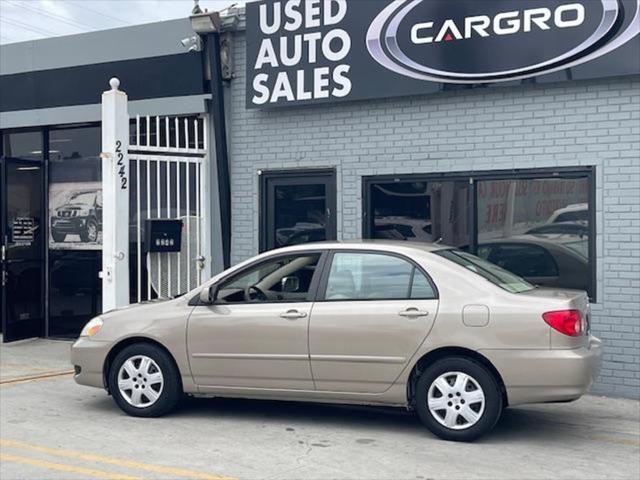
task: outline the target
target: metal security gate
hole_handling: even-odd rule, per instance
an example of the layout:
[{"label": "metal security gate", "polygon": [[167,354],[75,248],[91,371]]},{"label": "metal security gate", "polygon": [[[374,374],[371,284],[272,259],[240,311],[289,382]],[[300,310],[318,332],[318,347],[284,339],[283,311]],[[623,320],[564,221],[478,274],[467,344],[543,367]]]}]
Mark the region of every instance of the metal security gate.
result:
[{"label": "metal security gate", "polygon": [[[205,257],[209,251],[208,223],[203,216],[203,205],[208,205],[208,189],[203,187],[207,169],[207,126],[205,117],[137,116],[130,124],[130,142],[129,149],[131,192],[130,199],[130,218],[131,270],[136,273],[131,278],[132,300],[143,301],[155,298],[171,298],[189,291],[198,285],[209,276],[209,267]],[[177,219],[182,221],[182,245],[180,253],[147,253],[144,243],[145,233],[145,223],[147,219]]]}]

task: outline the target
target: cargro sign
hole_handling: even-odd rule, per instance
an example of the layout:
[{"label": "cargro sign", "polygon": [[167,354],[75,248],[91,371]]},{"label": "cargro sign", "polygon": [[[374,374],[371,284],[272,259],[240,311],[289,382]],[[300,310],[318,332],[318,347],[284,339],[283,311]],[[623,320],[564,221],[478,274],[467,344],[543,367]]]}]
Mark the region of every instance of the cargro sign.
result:
[{"label": "cargro sign", "polygon": [[400,96],[450,90],[525,83],[541,83],[635,74],[640,73],[640,0],[278,0],[263,0],[247,3],[247,106],[255,108]]}]

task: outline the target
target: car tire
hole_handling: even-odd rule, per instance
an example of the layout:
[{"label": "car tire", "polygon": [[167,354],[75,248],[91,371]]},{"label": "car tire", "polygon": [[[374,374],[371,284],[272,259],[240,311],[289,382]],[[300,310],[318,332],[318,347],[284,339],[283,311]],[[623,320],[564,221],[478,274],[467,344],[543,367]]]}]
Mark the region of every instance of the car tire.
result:
[{"label": "car tire", "polygon": [[443,439],[453,441],[472,441],[487,433],[495,426],[503,411],[503,399],[499,384],[492,372],[479,362],[466,357],[447,357],[432,363],[419,377],[416,388],[415,406],[420,419],[432,433]]},{"label": "car tire", "polygon": [[166,414],[176,407],[183,395],[182,387],[179,372],[173,360],[167,352],[155,345],[147,343],[137,343],[127,347],[117,354],[110,367],[108,375],[108,382],[109,390],[118,406],[126,413],[132,416],[143,417],[158,417]]},{"label": "car tire", "polygon": [[61,243],[65,241],[67,235],[63,233],[58,232],[54,230],[51,231],[51,232],[53,240],[57,243]]},{"label": "car tire", "polygon": [[[86,224],[85,228],[80,231],[79,235],[83,243],[96,242],[98,238],[98,228],[97,223],[94,219],[89,219]],[[90,232],[95,232],[92,236]],[[93,236],[95,238],[90,238]]]}]

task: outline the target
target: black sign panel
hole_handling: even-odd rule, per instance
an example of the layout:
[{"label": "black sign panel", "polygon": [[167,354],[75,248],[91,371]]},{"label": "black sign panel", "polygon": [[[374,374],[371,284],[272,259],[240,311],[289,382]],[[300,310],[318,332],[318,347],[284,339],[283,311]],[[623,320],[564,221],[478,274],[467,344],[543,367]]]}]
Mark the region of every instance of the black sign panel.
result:
[{"label": "black sign panel", "polygon": [[183,225],[181,220],[173,220],[155,219],[153,220],[146,220],[145,225],[145,243],[147,252],[179,252],[181,249],[181,242]]},{"label": "black sign panel", "polygon": [[640,0],[268,0],[247,3],[247,107],[264,108],[290,105],[400,96],[450,90],[525,83],[542,83],[636,74],[640,73]]}]

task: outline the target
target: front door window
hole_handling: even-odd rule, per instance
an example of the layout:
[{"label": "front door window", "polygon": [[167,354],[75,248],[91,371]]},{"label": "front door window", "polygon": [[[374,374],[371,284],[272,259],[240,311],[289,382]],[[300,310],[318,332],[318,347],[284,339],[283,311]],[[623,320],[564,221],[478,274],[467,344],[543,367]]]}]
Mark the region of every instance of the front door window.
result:
[{"label": "front door window", "polygon": [[301,255],[294,255],[281,257],[258,265],[240,273],[221,285],[218,292],[218,303],[244,303],[267,302],[300,302],[309,301],[312,281],[320,257],[319,253],[308,253]]}]

